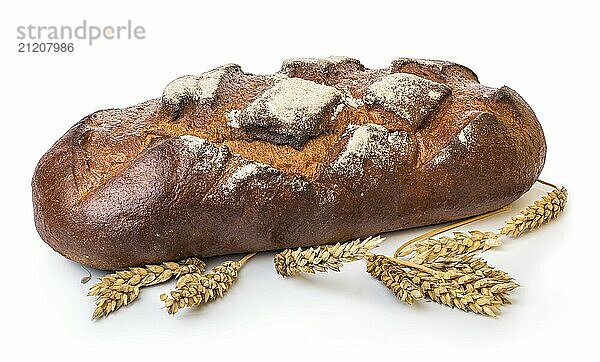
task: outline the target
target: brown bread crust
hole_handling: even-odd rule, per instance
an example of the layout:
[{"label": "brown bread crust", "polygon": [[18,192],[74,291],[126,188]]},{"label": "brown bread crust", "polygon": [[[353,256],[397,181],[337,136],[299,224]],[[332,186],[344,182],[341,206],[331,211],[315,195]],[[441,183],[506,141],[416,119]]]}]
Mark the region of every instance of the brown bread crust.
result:
[{"label": "brown bread crust", "polygon": [[40,160],[32,180],[35,221],[39,234],[53,249],[72,260],[98,269],[114,269],[193,256],[203,257],[322,244],[458,219],[490,211],[511,203],[530,188],[543,168],[546,150],[543,132],[530,106],[508,86],[496,89],[480,85],[473,71],[450,62],[409,59],[396,59],[388,69],[370,70],[352,58],[332,57],[325,59],[297,59],[285,61],[281,71],[269,77],[244,73],[238,66],[228,65],[198,76],[186,76],[171,83],[161,97],[124,109],[96,111],[73,126]]}]

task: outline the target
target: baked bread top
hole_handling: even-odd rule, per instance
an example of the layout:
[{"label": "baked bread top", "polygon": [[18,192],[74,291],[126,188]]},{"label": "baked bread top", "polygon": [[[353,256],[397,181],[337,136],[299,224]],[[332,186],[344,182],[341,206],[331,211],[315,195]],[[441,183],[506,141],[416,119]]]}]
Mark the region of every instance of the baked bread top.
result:
[{"label": "baked bread top", "polygon": [[239,65],[229,64],[201,74],[179,77],[166,86],[161,97],[127,108],[98,111],[84,118],[62,137],[40,161],[33,182],[36,224],[43,239],[65,256],[91,266],[110,269],[189,256],[208,256],[320,244],[393,230],[452,220],[500,208],[526,192],[541,172],[546,154],[543,133],[532,110],[518,94],[506,86],[499,89],[482,86],[471,69],[451,62],[400,58],[384,69],[367,69],[359,61],[345,57],[331,57],[323,59],[289,59],[274,75],[256,75],[243,72]]}]

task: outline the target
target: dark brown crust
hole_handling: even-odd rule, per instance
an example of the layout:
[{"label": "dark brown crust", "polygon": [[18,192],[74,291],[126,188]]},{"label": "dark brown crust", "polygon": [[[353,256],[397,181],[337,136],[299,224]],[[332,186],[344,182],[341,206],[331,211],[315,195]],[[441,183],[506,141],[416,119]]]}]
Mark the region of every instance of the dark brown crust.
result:
[{"label": "dark brown crust", "polygon": [[[468,217],[506,206],[528,190],[541,172],[545,159],[546,147],[542,129],[529,105],[509,87],[495,89],[480,85],[473,71],[453,63],[404,59],[395,61],[388,70],[368,70],[355,61],[317,69],[290,62],[281,70],[291,76],[307,79],[348,91],[354,98],[361,98],[370,84],[388,73],[410,73],[448,86],[452,91],[417,129],[397,115],[376,105],[344,108],[333,121],[323,120],[324,132],[311,138],[301,149],[254,139],[252,133],[227,126],[226,112],[245,107],[273,84],[273,78],[237,73],[219,87],[213,102],[188,102],[176,115],[158,99],[125,109],[98,111],[74,125],[40,160],[32,180],[35,223],[40,236],[55,250],[70,259],[92,267],[109,270],[193,256],[203,257],[322,244]],[[359,126],[380,132],[380,128],[366,124],[383,125],[382,151],[376,159],[365,161],[361,169],[341,172],[333,167]],[[179,136],[189,134],[204,138],[211,151],[191,145]],[[251,177],[237,180],[231,176],[245,167],[254,171]],[[386,131],[398,141],[385,140]],[[257,168],[252,160],[267,164]]]}]

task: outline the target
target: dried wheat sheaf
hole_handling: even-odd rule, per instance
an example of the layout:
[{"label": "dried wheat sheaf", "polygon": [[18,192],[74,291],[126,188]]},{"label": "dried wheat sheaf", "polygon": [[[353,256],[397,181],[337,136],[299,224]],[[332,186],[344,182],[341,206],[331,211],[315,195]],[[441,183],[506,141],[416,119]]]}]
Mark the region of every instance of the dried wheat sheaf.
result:
[{"label": "dried wheat sheaf", "polygon": [[93,321],[107,315],[121,307],[129,304],[137,298],[140,292],[140,288],[153,285],[159,284],[169,280],[174,276],[177,277],[190,273],[200,273],[204,271],[205,265],[203,261],[197,258],[188,258],[178,262],[165,262],[159,265],[147,265],[144,267],[132,267],[128,270],[118,271],[100,278],[100,282],[92,286],[89,291],[88,296],[97,296],[96,304],[96,308],[92,316]]},{"label": "dried wheat sheaf", "polygon": [[460,257],[441,260],[426,268],[419,268],[411,263],[381,255],[370,254],[366,257],[367,263],[367,272],[380,281],[388,288],[401,300],[409,304],[424,297],[438,303],[454,308],[494,317],[499,314],[499,309],[502,305],[510,303],[508,293],[519,286],[507,273],[489,266],[483,259],[477,258],[470,254],[465,254]]}]

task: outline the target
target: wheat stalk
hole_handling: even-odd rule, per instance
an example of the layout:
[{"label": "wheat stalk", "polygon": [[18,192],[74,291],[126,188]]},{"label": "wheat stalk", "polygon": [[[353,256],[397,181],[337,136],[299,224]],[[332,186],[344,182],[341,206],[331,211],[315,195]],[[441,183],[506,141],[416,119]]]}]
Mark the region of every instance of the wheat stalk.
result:
[{"label": "wheat stalk", "polygon": [[559,189],[556,187],[541,199],[536,201],[525,209],[518,215],[507,221],[501,230],[501,234],[517,237],[523,233],[536,228],[542,225],[552,219],[556,218],[565,208],[568,194],[566,188],[562,187]]},{"label": "wheat stalk", "polygon": [[174,276],[179,277],[188,273],[201,272],[204,270],[205,266],[204,262],[197,258],[188,258],[178,262],[165,262],[158,265],[147,265],[144,267],[132,267],[127,270],[118,271],[100,278],[100,282],[97,283],[90,288],[88,295],[97,297],[95,309],[92,316],[93,321],[111,313],[123,306],[127,305],[134,301],[139,296],[140,288],[165,282]]},{"label": "wheat stalk", "polygon": [[467,233],[461,232],[454,232],[454,237],[443,236],[439,238],[429,238],[425,240],[405,247],[398,252],[395,257],[404,257],[413,254],[410,260],[419,264],[426,263],[430,263],[438,258],[442,258],[485,251],[491,248],[501,246],[502,242],[498,238],[502,235],[491,232],[471,231]]},{"label": "wheat stalk", "polygon": [[185,281],[181,280],[175,290],[171,291],[169,295],[165,294],[161,294],[160,298],[165,304],[167,312],[172,315],[176,313],[181,309],[187,307],[195,306],[212,301],[224,295],[238,278],[239,271],[246,261],[256,254],[254,253],[247,255],[239,261],[227,261],[220,264],[213,268],[210,272],[205,274],[195,273],[188,274]]},{"label": "wheat stalk", "polygon": [[302,272],[309,273],[324,272],[331,270],[339,272],[344,263],[350,262],[362,259],[371,250],[377,246],[386,239],[378,236],[368,238],[363,240],[359,239],[344,243],[338,243],[334,245],[325,245],[314,248],[312,247],[305,250],[299,248],[295,250],[287,249],[275,255],[274,262],[277,273],[285,277],[293,275]]},{"label": "wheat stalk", "polygon": [[446,260],[427,266],[374,254],[366,255],[367,265],[367,272],[380,281],[394,293],[401,300],[410,304],[423,297],[447,306],[490,316],[497,316],[502,305],[510,303],[508,293],[518,286],[508,274],[502,271],[491,267],[483,260],[472,255],[466,254],[451,260]]}]

